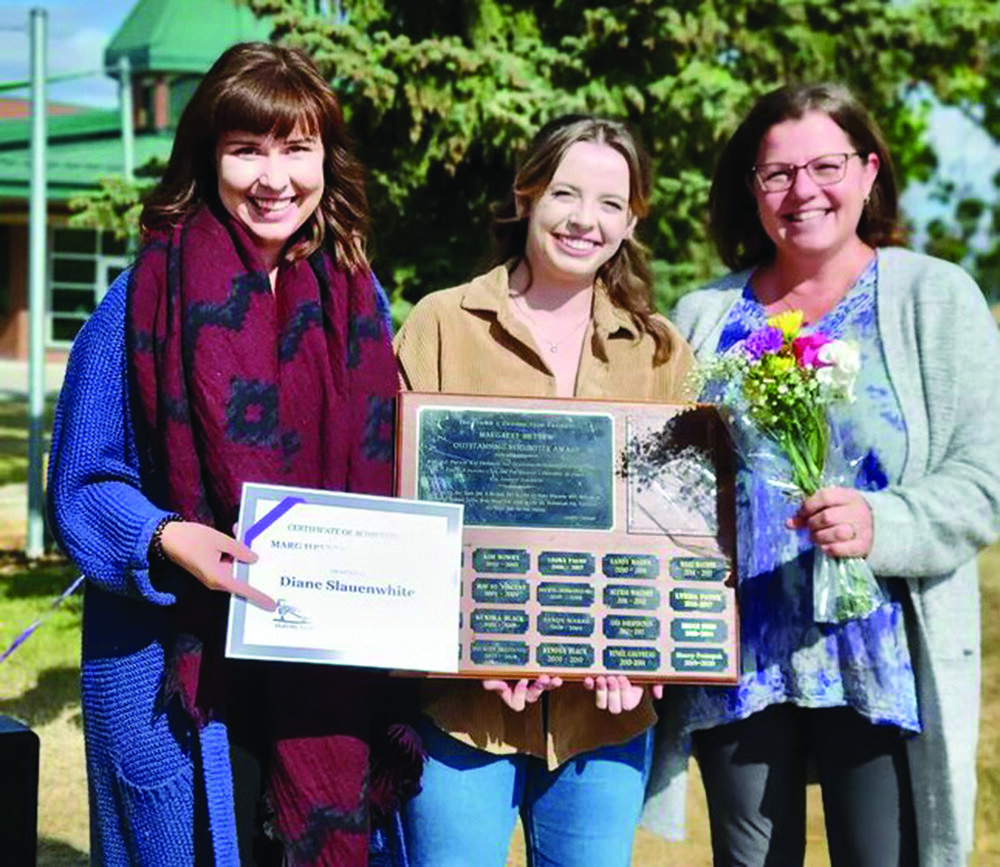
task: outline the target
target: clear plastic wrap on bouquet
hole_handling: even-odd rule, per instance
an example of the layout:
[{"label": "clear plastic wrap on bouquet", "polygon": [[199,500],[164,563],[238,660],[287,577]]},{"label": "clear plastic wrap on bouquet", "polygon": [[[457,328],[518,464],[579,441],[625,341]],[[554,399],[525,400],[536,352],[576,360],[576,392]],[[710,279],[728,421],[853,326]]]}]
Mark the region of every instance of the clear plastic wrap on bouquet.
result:
[{"label": "clear plastic wrap on bouquet", "polygon": [[[815,552],[812,581],[813,593],[814,621],[820,623],[837,623],[866,617],[888,601],[886,593],[865,559],[857,557],[843,558],[832,557],[817,548]],[[835,485],[852,488],[861,458],[849,459],[845,454],[845,448],[836,435],[837,426],[833,425],[820,487]]]},{"label": "clear plastic wrap on bouquet", "polygon": [[[837,435],[837,427],[827,418],[823,419],[826,429],[825,454],[823,461],[811,461],[797,450],[794,444],[782,444],[759,435],[748,415],[730,408],[722,413],[743,463],[791,501],[799,501],[821,489],[830,486],[854,487],[861,456],[850,457],[845,454],[845,446]],[[837,623],[866,617],[889,601],[885,591],[865,559],[858,557],[840,558],[829,556],[816,547],[813,562],[812,579],[814,623]]]},{"label": "clear plastic wrap on bouquet", "polygon": [[817,548],[815,555],[813,570],[813,591],[814,621],[820,623],[837,623],[866,617],[888,601],[886,596],[866,560],[857,557],[845,558],[830,557]]}]

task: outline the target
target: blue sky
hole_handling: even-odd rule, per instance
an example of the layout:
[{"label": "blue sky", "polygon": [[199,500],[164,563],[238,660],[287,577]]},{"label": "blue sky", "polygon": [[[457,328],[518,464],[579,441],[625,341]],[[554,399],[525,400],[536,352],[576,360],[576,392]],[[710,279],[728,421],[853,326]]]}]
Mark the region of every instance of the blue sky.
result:
[{"label": "blue sky", "polygon": [[[956,108],[940,107],[931,116],[930,138],[938,158],[938,175],[954,182],[960,195],[978,196],[987,200],[993,200],[992,178],[1000,171],[1000,147],[981,129]],[[942,206],[928,198],[928,189],[919,184],[911,184],[901,197],[904,212],[922,222],[944,214]],[[987,244],[988,220],[985,214],[975,244],[979,246]]]},{"label": "blue sky", "polygon": [[[49,74],[101,69],[104,47],[133,6],[136,0],[53,0],[47,4],[49,28]],[[941,109],[934,114],[931,135],[939,157],[941,174],[957,184],[960,190],[987,196],[991,195],[990,179],[1000,170],[1000,148],[956,109]],[[33,4],[0,1],[0,81],[24,79],[28,77],[29,47],[27,28],[29,10]],[[82,80],[51,85],[49,93],[50,100],[114,107],[117,99],[115,85],[110,78],[97,74]],[[904,197],[904,208],[925,218],[934,213],[936,207],[919,187],[912,187]]]},{"label": "blue sky", "polygon": [[[136,0],[54,0],[47,3],[22,3],[0,2],[0,82],[28,78],[29,55],[28,20],[31,6],[41,6],[48,11],[49,46],[48,57],[50,74],[101,69],[104,47],[133,6]],[[49,92],[49,100],[111,106],[115,105],[116,89],[112,80],[100,74],[82,80],[51,85]]]}]

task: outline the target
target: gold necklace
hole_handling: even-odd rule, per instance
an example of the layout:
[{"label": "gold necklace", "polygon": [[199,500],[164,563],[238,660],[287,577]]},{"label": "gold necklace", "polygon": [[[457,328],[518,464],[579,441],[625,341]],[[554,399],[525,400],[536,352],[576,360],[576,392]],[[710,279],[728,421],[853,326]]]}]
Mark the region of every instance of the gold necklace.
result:
[{"label": "gold necklace", "polygon": [[590,311],[567,332],[557,340],[553,341],[546,335],[544,330],[528,310],[526,303],[517,304],[523,296],[519,295],[511,295],[512,303],[516,308],[520,310],[534,327],[536,334],[548,347],[549,352],[554,354],[558,352],[560,345],[576,333],[582,325],[590,320],[591,316]]},{"label": "gold necklace", "polygon": [[777,310],[776,312],[780,312],[802,311],[804,308],[793,306],[787,299],[787,293],[776,299],[773,303]]}]

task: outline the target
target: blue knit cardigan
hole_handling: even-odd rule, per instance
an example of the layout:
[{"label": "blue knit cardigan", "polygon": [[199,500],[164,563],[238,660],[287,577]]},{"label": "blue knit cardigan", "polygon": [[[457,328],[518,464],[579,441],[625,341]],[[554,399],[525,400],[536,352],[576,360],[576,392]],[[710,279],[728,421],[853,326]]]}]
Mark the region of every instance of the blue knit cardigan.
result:
[{"label": "blue knit cardigan", "polygon": [[131,404],[125,336],[128,272],[119,277],[74,341],[54,422],[48,485],[48,518],[58,543],[87,578],[84,604],[81,685],[89,789],[91,861],[108,867],[189,867],[196,863],[239,866],[227,729],[215,720],[198,730],[175,702],[161,703],[165,662],[174,642],[173,607],[192,579],[181,576],[150,578],[147,551],[155,526],[167,513],[153,503],[159,499],[140,472],[139,449]]}]

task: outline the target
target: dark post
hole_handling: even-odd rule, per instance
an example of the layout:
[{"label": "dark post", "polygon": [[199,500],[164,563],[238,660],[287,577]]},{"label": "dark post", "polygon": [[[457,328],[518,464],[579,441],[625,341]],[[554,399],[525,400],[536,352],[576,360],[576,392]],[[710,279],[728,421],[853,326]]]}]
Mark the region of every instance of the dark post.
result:
[{"label": "dark post", "polygon": [[33,867],[36,863],[39,759],[39,738],[31,729],[11,717],[0,715],[0,842],[2,863],[11,867]]}]

